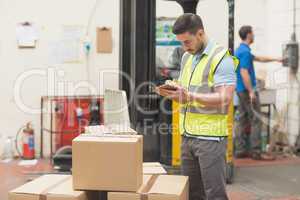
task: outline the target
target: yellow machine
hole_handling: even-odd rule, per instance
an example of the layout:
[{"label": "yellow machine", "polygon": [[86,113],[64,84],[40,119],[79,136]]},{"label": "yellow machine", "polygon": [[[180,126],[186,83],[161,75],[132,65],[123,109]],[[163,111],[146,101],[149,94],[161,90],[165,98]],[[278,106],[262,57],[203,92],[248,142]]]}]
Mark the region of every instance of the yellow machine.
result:
[{"label": "yellow machine", "polygon": [[[177,167],[181,166],[180,165],[180,155],[181,137],[179,131],[179,104],[173,100],[172,105],[172,127],[173,125],[172,134],[172,166]],[[232,183],[233,181],[234,164],[233,163],[233,137],[234,117],[234,108],[232,103],[229,109],[228,126],[228,143],[226,156],[227,166],[226,173],[227,183]]]}]

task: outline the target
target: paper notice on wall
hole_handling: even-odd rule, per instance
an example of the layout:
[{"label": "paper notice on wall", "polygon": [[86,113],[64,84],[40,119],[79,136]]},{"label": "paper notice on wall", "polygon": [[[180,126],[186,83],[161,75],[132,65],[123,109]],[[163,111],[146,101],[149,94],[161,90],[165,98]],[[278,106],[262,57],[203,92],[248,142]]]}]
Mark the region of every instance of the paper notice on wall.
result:
[{"label": "paper notice on wall", "polygon": [[73,63],[80,63],[82,60],[81,51],[82,53],[82,40],[84,31],[84,27],[82,26],[70,26],[66,25],[62,27],[62,33],[60,38],[55,41],[52,41],[49,45],[49,60],[50,64],[54,64]]},{"label": "paper notice on wall", "polygon": [[16,30],[16,36],[19,48],[34,48],[38,39],[38,31],[37,26],[31,23],[25,22],[26,23],[21,23],[17,25]]},{"label": "paper notice on wall", "polygon": [[62,51],[62,59],[64,63],[73,63],[80,62],[81,39],[83,38],[83,26],[63,26],[62,30],[63,32],[61,43]]},{"label": "paper notice on wall", "polygon": [[53,41],[48,44],[49,54],[49,63],[50,65],[63,64],[63,58],[62,53],[63,55],[62,51],[63,49],[61,44],[63,43],[60,41]]}]

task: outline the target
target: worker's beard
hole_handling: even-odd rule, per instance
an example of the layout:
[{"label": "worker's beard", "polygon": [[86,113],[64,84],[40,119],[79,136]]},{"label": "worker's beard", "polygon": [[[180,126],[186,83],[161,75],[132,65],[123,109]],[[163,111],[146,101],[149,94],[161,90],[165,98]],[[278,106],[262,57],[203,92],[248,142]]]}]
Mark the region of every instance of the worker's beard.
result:
[{"label": "worker's beard", "polygon": [[191,51],[188,50],[189,53],[193,55],[198,54],[198,53],[201,54],[204,50],[206,46],[204,42],[200,42],[200,40],[198,46],[197,44],[198,47],[194,50],[189,50]]}]

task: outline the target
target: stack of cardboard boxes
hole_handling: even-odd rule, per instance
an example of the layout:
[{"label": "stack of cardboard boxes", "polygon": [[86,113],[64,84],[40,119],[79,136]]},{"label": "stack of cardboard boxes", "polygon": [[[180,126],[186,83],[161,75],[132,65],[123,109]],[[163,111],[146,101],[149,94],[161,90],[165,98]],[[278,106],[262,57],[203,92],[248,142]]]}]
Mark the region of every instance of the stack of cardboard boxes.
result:
[{"label": "stack of cardboard boxes", "polygon": [[166,172],[159,163],[143,163],[143,140],[142,136],[136,135],[93,135],[83,134],[73,140],[72,149],[72,175],[45,175],[30,182],[14,190],[9,193],[9,200],[103,200],[107,198],[109,200],[172,200],[188,200],[188,178],[183,176],[170,175],[166,175]]}]

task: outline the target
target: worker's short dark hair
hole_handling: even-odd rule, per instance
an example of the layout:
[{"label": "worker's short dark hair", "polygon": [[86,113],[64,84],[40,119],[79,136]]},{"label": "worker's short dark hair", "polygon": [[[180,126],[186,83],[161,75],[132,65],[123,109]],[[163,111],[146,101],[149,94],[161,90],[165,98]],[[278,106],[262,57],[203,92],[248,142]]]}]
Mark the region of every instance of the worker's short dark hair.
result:
[{"label": "worker's short dark hair", "polygon": [[251,33],[252,33],[252,27],[248,25],[244,25],[246,26],[242,26],[239,31],[239,35],[242,40],[245,40],[246,39],[248,34]]},{"label": "worker's short dark hair", "polygon": [[196,34],[199,29],[204,29],[203,25],[202,20],[198,15],[190,13],[186,13],[177,18],[177,19],[173,26],[173,33],[176,35],[188,32],[192,34]]}]

